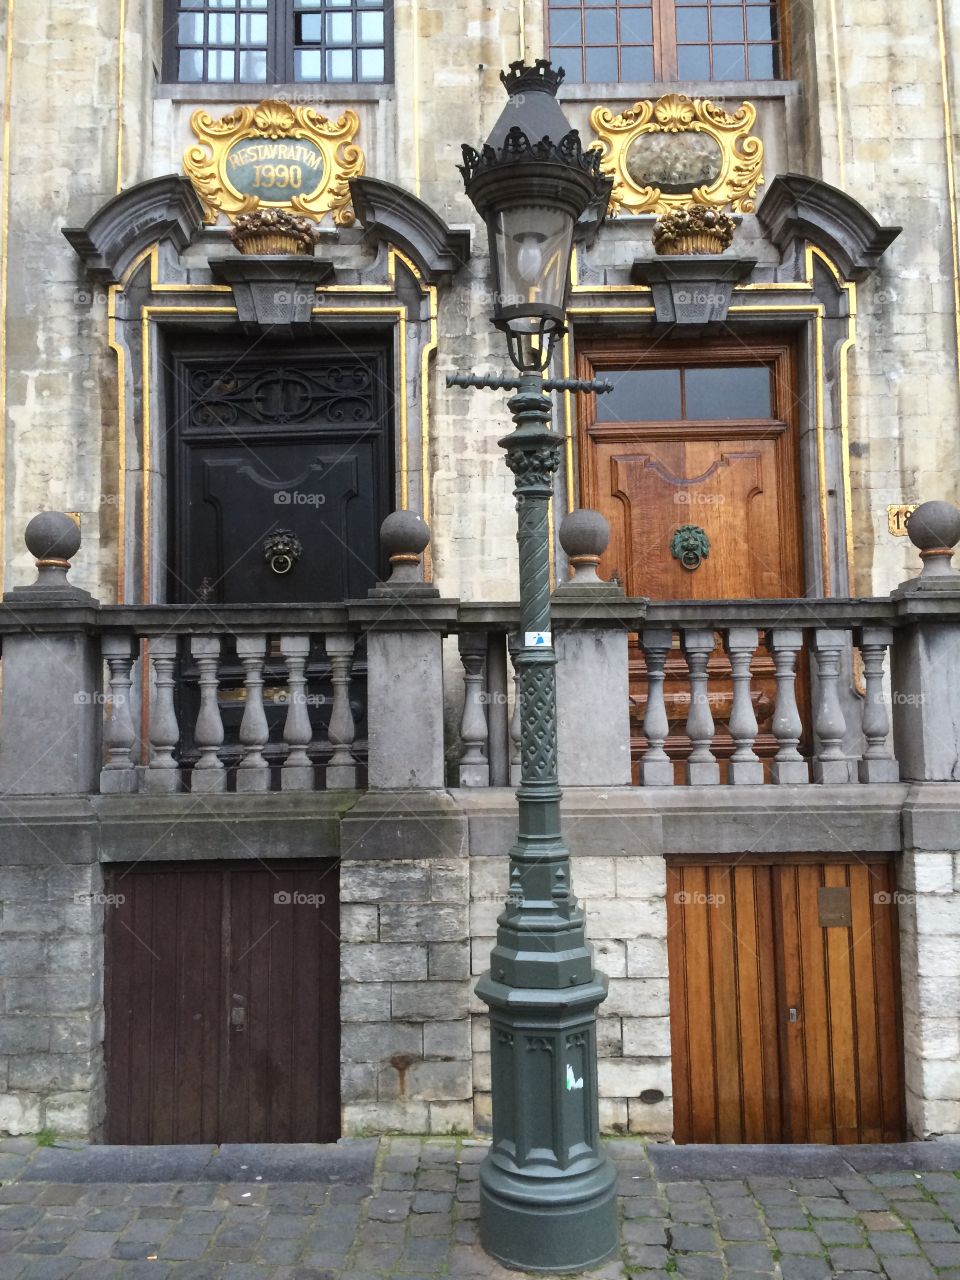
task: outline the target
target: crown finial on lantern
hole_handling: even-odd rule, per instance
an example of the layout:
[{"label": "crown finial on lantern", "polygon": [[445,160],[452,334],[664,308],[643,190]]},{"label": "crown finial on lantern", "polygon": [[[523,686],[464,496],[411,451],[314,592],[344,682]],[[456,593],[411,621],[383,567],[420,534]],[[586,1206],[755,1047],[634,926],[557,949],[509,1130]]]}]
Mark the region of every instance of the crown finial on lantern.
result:
[{"label": "crown finial on lantern", "polygon": [[565,76],[565,70],[561,68],[554,68],[549,59],[537,59],[532,67],[521,60],[510,63],[508,72],[501,71],[500,78],[509,96],[513,97],[520,93],[543,92],[555,96]]}]

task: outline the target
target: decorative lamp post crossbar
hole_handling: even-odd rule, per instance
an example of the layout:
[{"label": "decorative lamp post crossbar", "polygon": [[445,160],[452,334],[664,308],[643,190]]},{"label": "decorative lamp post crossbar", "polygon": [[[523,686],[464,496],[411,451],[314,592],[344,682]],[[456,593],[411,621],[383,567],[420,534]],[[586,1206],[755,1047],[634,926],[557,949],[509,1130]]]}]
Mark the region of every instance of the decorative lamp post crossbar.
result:
[{"label": "decorative lamp post crossbar", "polygon": [[592,950],[585,940],[585,914],[573,894],[569,850],[562,834],[557,757],[556,658],[551,634],[548,513],[561,454],[561,437],[551,428],[552,402],[547,391],[610,391],[605,382],[543,378],[557,337],[564,332],[566,295],[575,222],[592,203],[606,209],[611,181],[600,174],[595,153],[585,153],[554,97],[564,73],[539,60],[533,68],[515,62],[502,77],[509,101],[480,154],[464,146],[466,192],[487,224],[497,287],[493,323],[507,334],[515,378],[452,374],[448,386],[514,390],[508,403],[515,429],[499,441],[514,477],[518,516],[520,629],[515,659],[520,696],[521,756],[518,837],[510,853],[508,891],[488,969],[475,988],[490,1010],[493,1142],[480,1170],[481,1242],[504,1265],[523,1270],[578,1271],[602,1261],[616,1249],[615,1172],[599,1141],[596,1012],[607,993],[607,978],[594,969]]},{"label": "decorative lamp post crossbar", "polygon": [[[520,377],[509,377],[489,375],[459,374],[451,374],[446,377],[446,386],[451,387],[503,390],[510,389],[519,389],[525,385],[524,380]],[[605,393],[613,390],[613,384],[599,379],[586,380],[569,378],[547,379],[540,377],[539,384],[541,390],[545,392],[560,391]]]}]

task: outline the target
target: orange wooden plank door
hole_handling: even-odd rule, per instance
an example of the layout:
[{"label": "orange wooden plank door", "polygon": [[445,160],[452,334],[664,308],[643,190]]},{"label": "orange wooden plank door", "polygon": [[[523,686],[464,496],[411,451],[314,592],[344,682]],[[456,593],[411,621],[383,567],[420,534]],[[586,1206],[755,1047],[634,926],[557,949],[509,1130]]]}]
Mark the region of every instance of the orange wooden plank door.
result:
[{"label": "orange wooden plank door", "polygon": [[668,867],[668,932],[676,1142],[734,1143],[801,1142],[838,1143],[899,1141],[904,1137],[903,1073],[894,870],[889,862],[816,861],[812,857],[794,862],[751,860],[692,863],[678,857]]}]

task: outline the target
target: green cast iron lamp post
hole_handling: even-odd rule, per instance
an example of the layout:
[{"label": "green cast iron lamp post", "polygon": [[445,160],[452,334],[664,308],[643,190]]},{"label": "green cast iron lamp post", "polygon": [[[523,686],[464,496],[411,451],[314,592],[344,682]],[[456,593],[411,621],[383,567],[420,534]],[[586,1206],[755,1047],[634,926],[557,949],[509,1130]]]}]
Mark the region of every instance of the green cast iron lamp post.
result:
[{"label": "green cast iron lamp post", "polygon": [[477,993],[490,1009],[492,1065],[493,1143],[480,1171],[482,1245],[500,1263],[519,1270],[578,1271],[605,1260],[617,1247],[614,1168],[601,1147],[598,1122],[596,1012],[607,991],[606,977],[594,970],[592,950],[585,940],[583,911],[573,895],[569,851],[562,835],[557,765],[556,660],[551,637],[548,514],[562,441],[552,427],[551,389],[608,390],[607,384],[543,378],[556,340],[563,332],[572,246],[577,220],[590,208],[603,217],[611,181],[599,173],[597,153],[585,151],[554,97],[564,73],[539,60],[533,68],[516,62],[501,77],[510,98],[481,153],[463,146],[465,191],[487,225],[496,285],[493,323],[506,333],[517,378],[452,376],[448,385],[514,389],[509,405],[516,429],[499,442],[515,478],[520,569],[520,645],[517,655],[521,721],[521,775],[518,838],[511,851],[508,892],[489,969],[478,982]]}]

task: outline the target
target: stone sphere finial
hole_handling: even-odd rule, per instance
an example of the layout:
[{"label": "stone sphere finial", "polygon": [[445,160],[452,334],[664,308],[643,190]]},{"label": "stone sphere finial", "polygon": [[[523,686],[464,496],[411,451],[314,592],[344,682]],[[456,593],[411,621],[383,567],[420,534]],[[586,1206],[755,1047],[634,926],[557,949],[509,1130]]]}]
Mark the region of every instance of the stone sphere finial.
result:
[{"label": "stone sphere finial", "polygon": [[952,504],[945,501],[929,501],[919,505],[907,519],[907,532],[911,542],[918,548],[923,565],[921,578],[956,576],[956,571],[951,568],[953,549],[960,540],[960,511]]},{"label": "stone sphere finial", "polygon": [[36,561],[38,576],[33,589],[45,591],[68,591],[72,590],[67,578],[71,560],[81,547],[81,532],[76,522],[64,513],[55,511],[46,511],[34,516],[29,522],[24,533],[25,544]]},{"label": "stone sphere finial", "polygon": [[559,529],[559,540],[575,572],[571,586],[605,585],[597,574],[597,566],[610,541],[610,525],[600,512],[590,509],[577,509],[564,517]]},{"label": "stone sphere finial", "polygon": [[64,604],[97,604],[96,600],[86,591],[71,584],[67,579],[71,560],[81,547],[81,533],[78,523],[64,512],[44,511],[33,517],[26,526],[24,537],[27,548],[36,560],[37,578],[32,584],[16,587],[4,594],[4,601],[52,606]]},{"label": "stone sphere finial", "polygon": [[75,556],[81,545],[81,533],[77,523],[63,512],[45,511],[33,517],[26,526],[24,537],[27,548],[37,561],[38,567],[51,566],[67,570],[71,559]]},{"label": "stone sphere finial", "polygon": [[390,588],[421,583],[420,565],[422,554],[429,545],[431,537],[429,526],[417,513],[407,510],[399,510],[388,515],[381,525],[380,536],[381,545],[390,562],[392,572],[387,584]]}]

